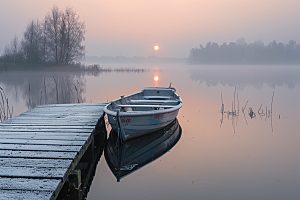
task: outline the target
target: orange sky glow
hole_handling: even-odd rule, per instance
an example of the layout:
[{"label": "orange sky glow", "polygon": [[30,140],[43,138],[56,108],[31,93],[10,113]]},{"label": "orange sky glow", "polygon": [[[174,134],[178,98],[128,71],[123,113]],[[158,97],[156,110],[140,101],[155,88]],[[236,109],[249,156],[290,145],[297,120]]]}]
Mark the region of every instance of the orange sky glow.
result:
[{"label": "orange sky glow", "polygon": [[[105,0],[101,1],[91,0],[84,1],[78,0],[51,0],[47,1],[33,0],[13,0],[11,1],[2,1],[0,8],[0,26],[5,28],[0,33],[0,51],[3,51],[5,45],[16,35],[21,38],[27,23],[32,19],[42,19],[54,4],[63,9],[68,5],[78,12],[80,19],[86,23],[86,54],[100,56],[104,55],[113,56],[121,55],[128,56],[149,56],[153,55],[165,57],[187,57],[191,48],[198,47],[201,43],[204,47],[208,41],[220,43],[227,42],[235,42],[239,37],[244,37],[247,43],[260,39],[266,44],[274,40],[285,43],[292,39],[300,43],[300,20],[298,16],[300,1],[296,0],[204,0],[167,0],[163,1],[157,0],[146,1],[134,0],[123,1],[119,0]],[[154,43],[165,47],[154,53],[152,48]]]}]

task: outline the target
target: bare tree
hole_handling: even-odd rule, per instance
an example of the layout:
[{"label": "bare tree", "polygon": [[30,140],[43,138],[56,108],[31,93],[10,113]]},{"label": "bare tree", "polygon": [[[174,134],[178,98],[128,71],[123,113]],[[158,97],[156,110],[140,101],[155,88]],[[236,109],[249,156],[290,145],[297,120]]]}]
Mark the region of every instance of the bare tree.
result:
[{"label": "bare tree", "polygon": [[67,64],[76,59],[79,59],[83,57],[85,48],[83,44],[85,31],[85,23],[79,20],[79,16],[72,8],[68,7],[63,11],[59,11],[58,7],[54,6],[51,11],[51,13],[46,16],[44,25],[45,27],[45,34],[48,41],[50,51],[50,55],[54,58],[56,64]]},{"label": "bare tree", "polygon": [[85,23],[80,21],[79,20],[79,16],[72,8],[68,7],[67,7],[64,14],[65,28],[66,28],[65,41],[64,43],[66,47],[64,63],[67,64],[76,59],[81,59],[84,55],[85,46],[82,43],[85,39],[84,35],[86,31],[85,30]]},{"label": "bare tree", "polygon": [[41,45],[42,39],[42,27],[38,20],[33,20],[29,22],[25,30],[24,34],[24,38],[22,41],[22,49],[25,61],[26,62],[30,64],[39,63],[43,62],[42,61],[42,49]]},{"label": "bare tree", "polygon": [[49,50],[50,48],[49,54],[54,60],[56,64],[59,64],[59,57],[58,59],[59,51],[59,29],[61,22],[61,17],[62,13],[61,12],[57,6],[54,6],[49,14],[47,14],[45,18],[45,22],[44,27],[45,25],[45,31],[46,37],[48,40],[47,45],[48,43]]}]

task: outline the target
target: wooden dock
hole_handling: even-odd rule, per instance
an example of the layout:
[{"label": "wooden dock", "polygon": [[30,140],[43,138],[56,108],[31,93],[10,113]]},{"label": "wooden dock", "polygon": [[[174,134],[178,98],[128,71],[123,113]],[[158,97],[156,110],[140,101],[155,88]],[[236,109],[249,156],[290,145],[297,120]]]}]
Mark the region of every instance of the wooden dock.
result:
[{"label": "wooden dock", "polygon": [[[103,119],[104,113],[103,114],[104,103],[88,103],[86,104],[63,104],[39,106],[33,109],[19,115],[0,124],[0,199],[57,199],[66,181],[70,181],[69,179],[70,175],[80,175],[76,184],[81,184],[80,170],[78,170],[78,164],[89,148],[94,149],[94,140],[95,136],[105,124]],[[80,163],[83,165],[88,163]]]}]

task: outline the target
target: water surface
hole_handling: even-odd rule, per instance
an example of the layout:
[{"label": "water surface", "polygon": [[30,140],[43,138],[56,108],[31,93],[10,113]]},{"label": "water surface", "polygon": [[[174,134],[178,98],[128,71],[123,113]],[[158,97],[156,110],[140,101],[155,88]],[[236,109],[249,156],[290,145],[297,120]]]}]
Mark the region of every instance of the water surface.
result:
[{"label": "water surface", "polygon": [[[168,86],[171,82],[183,100],[183,107],[179,110],[178,120],[182,130],[181,138],[173,148],[162,156],[131,174],[123,178],[118,182],[110,170],[103,155],[100,160],[87,199],[233,199],[300,199],[300,157],[299,133],[300,127],[299,119],[300,107],[300,66],[201,66],[167,65],[165,66],[132,66],[150,69],[144,73],[103,73],[95,75],[89,74],[42,72],[31,73],[27,72],[9,72],[0,74],[0,86],[5,90],[10,105],[14,108],[13,115],[17,115],[40,104],[58,103],[105,102],[117,99],[122,95],[127,95],[140,91],[141,87],[154,86]],[[252,119],[249,114],[250,106],[256,116]],[[152,81],[155,75],[159,76],[159,82]],[[223,116],[221,112],[222,100],[224,105]]]}]

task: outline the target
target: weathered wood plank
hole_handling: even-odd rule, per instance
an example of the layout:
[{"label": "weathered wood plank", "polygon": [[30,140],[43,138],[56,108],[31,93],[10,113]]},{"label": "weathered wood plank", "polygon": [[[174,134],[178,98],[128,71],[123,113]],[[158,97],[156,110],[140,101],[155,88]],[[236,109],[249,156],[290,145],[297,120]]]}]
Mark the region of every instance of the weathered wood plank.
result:
[{"label": "weathered wood plank", "polygon": [[0,150],[0,157],[7,158],[39,158],[44,159],[42,158],[57,159],[74,159],[77,154],[77,152],[57,152],[39,151],[24,151],[6,150]]},{"label": "weathered wood plank", "polygon": [[70,112],[72,111],[56,110],[58,111],[54,110],[52,110],[46,111],[48,110],[43,111],[39,111],[35,110],[36,111],[33,111],[29,113],[23,113],[29,115],[29,114],[34,115],[36,115],[36,117],[44,115],[49,114],[63,115],[78,116],[83,115],[84,112],[85,114],[85,116],[91,116],[98,115],[99,117],[100,118],[103,114],[103,112],[97,111],[76,111]]},{"label": "weathered wood plank", "polygon": [[88,139],[89,135],[84,134],[84,135],[71,134],[69,135],[56,135],[41,133],[37,134],[33,134],[29,132],[24,134],[4,134],[0,132],[0,141],[1,143],[1,139],[24,139],[41,140],[45,140],[49,139],[54,140],[63,140],[78,141],[82,141]]},{"label": "weathered wood plank", "polygon": [[89,113],[69,113],[68,115],[64,113],[59,113],[61,114],[55,113],[44,113],[36,114],[38,113],[25,112],[15,117],[28,117],[45,118],[66,118],[79,117],[84,118],[93,117],[91,118],[102,116],[101,113],[95,113],[97,114]]},{"label": "weathered wood plank", "polygon": [[64,176],[68,169],[69,168],[60,168],[52,167],[48,168],[28,167],[8,167],[0,166],[0,177],[4,177],[9,178],[7,177],[14,178],[12,177],[19,178],[44,178],[59,179],[63,179]]},{"label": "weathered wood plank", "polygon": [[46,120],[40,120],[29,119],[25,120],[15,120],[8,122],[2,123],[2,125],[9,126],[24,126],[22,125],[31,126],[40,126],[42,125],[46,127],[51,126],[56,126],[54,125],[61,126],[95,126],[97,123],[97,121],[90,121],[86,122],[78,120],[77,121],[75,120],[69,121],[71,120],[50,120],[52,121]]},{"label": "weathered wood plank", "polygon": [[79,103],[74,103],[72,104],[54,104],[40,105],[35,108],[51,107],[70,107],[74,108],[83,107],[103,107],[109,103],[83,103],[77,104]]},{"label": "weathered wood plank", "polygon": [[67,112],[90,112],[94,113],[99,112],[103,112],[101,108],[98,107],[100,106],[90,106],[88,107],[48,107],[40,108],[36,108],[33,110],[30,111],[33,112],[46,112],[51,111],[51,112],[55,111],[62,112],[62,111]]},{"label": "weathered wood plank", "polygon": [[57,126],[53,125],[21,125],[7,124],[1,123],[0,125],[0,129],[18,129],[22,128],[31,129],[44,129],[42,128],[49,129],[92,129],[95,127],[93,126],[85,126],[87,125],[79,126],[71,126],[67,124],[65,125],[61,125]]},{"label": "weathered wood plank", "polygon": [[37,106],[37,108],[46,107],[76,107],[85,106],[83,107],[88,106],[103,106],[103,107],[109,103],[79,103],[81,104],[75,103],[77,104],[53,104],[41,105]]},{"label": "weathered wood plank", "polygon": [[41,105],[38,106],[34,109],[50,108],[50,107],[53,108],[57,108],[61,107],[66,108],[70,108],[74,109],[81,108],[94,108],[92,107],[99,108],[103,107],[108,104],[95,104],[91,103],[93,104],[86,103],[85,105],[81,104],[82,105],[78,104],[77,105],[75,104],[57,104]]},{"label": "weathered wood plank", "polygon": [[56,120],[80,120],[85,121],[96,120],[103,115],[99,114],[87,114],[89,113],[77,115],[71,113],[71,114],[66,115],[65,113],[61,114],[56,114],[58,113],[52,114],[45,114],[47,113],[42,114],[26,113],[28,114],[24,113],[23,114],[7,120],[6,122],[17,120],[17,119],[22,120],[30,119],[43,120],[47,120],[51,119]]},{"label": "weathered wood plank", "polygon": [[42,179],[44,180],[39,179],[35,179],[17,178],[1,178],[0,176],[0,190],[22,190],[41,191],[45,191],[54,192],[57,186],[61,181],[60,179]]},{"label": "weathered wood plank", "polygon": [[47,108],[43,109],[35,109],[28,111],[27,111],[23,114],[29,114],[27,113],[36,114],[44,114],[48,113],[53,114],[61,114],[68,115],[66,114],[75,115],[79,115],[83,114],[94,115],[98,114],[99,115],[103,114],[103,110],[98,108],[98,109],[89,109],[85,108],[75,109],[68,108],[70,109],[56,108]]},{"label": "weathered wood plank", "polygon": [[0,144],[33,144],[56,145],[60,145],[75,146],[79,146],[84,144],[85,142],[85,140],[78,141],[60,140],[35,140],[17,139],[1,139],[0,142]]},{"label": "weathered wood plank", "polygon": [[25,128],[20,128],[12,129],[8,128],[4,129],[0,128],[0,132],[55,132],[72,133],[76,133],[80,132],[85,133],[91,133],[93,130],[93,128],[87,129],[73,129],[75,128],[69,129],[64,129],[46,128],[38,128],[40,129],[31,128],[31,129],[27,127],[26,128],[24,127]]},{"label": "weathered wood plank", "polygon": [[14,137],[18,135],[24,135],[39,136],[43,136],[47,135],[49,139],[50,138],[58,136],[77,137],[87,137],[92,134],[90,133],[85,133],[77,132],[73,133],[63,132],[44,132],[46,133],[40,132],[19,132],[21,133],[13,132],[15,133],[7,132],[0,132],[0,137],[5,136],[10,137]]},{"label": "weathered wood plank", "polygon": [[0,158],[0,166],[7,167],[48,167],[67,168],[71,165],[72,161],[71,159],[39,159],[21,158]]},{"label": "weathered wood plank", "polygon": [[72,137],[81,136],[83,137],[88,136],[92,133],[90,132],[81,132],[80,129],[79,130],[72,132],[61,132],[57,131],[53,132],[49,131],[41,132],[33,132],[35,131],[29,132],[28,131],[22,132],[16,132],[16,131],[12,133],[13,132],[6,131],[0,132],[0,135],[26,135],[30,134],[35,135],[48,135],[49,137],[54,136],[68,136]]},{"label": "weathered wood plank", "polygon": [[0,190],[0,200],[16,199],[19,200],[29,200],[27,199],[34,200],[44,200],[48,199],[49,200],[51,197],[53,192],[45,191],[33,191],[15,190]]},{"label": "weathered wood plank", "polygon": [[33,145],[15,144],[1,144],[0,146],[0,150],[15,150],[24,151],[28,150],[33,151],[49,151],[66,152],[79,152],[82,146],[70,146],[60,145],[62,146],[56,145]]},{"label": "weathered wood plank", "polygon": [[[29,111],[32,113],[37,112],[35,113],[54,112],[63,112],[68,113],[68,112],[72,113],[75,112],[80,112],[97,113],[101,113],[103,112],[102,108],[100,108],[97,106],[93,107],[52,107],[36,108]],[[26,112],[28,112],[27,110]]]},{"label": "weathered wood plank", "polygon": [[73,117],[73,118],[49,118],[43,117],[45,118],[39,117],[29,117],[29,116],[27,117],[13,118],[3,122],[3,124],[8,124],[13,122],[15,123],[19,123],[24,121],[27,122],[33,121],[31,122],[36,122],[36,121],[41,123],[50,122],[48,123],[55,122],[68,122],[73,123],[71,122],[78,124],[78,122],[85,123],[91,123],[96,122],[98,121],[98,117],[88,118]]}]

